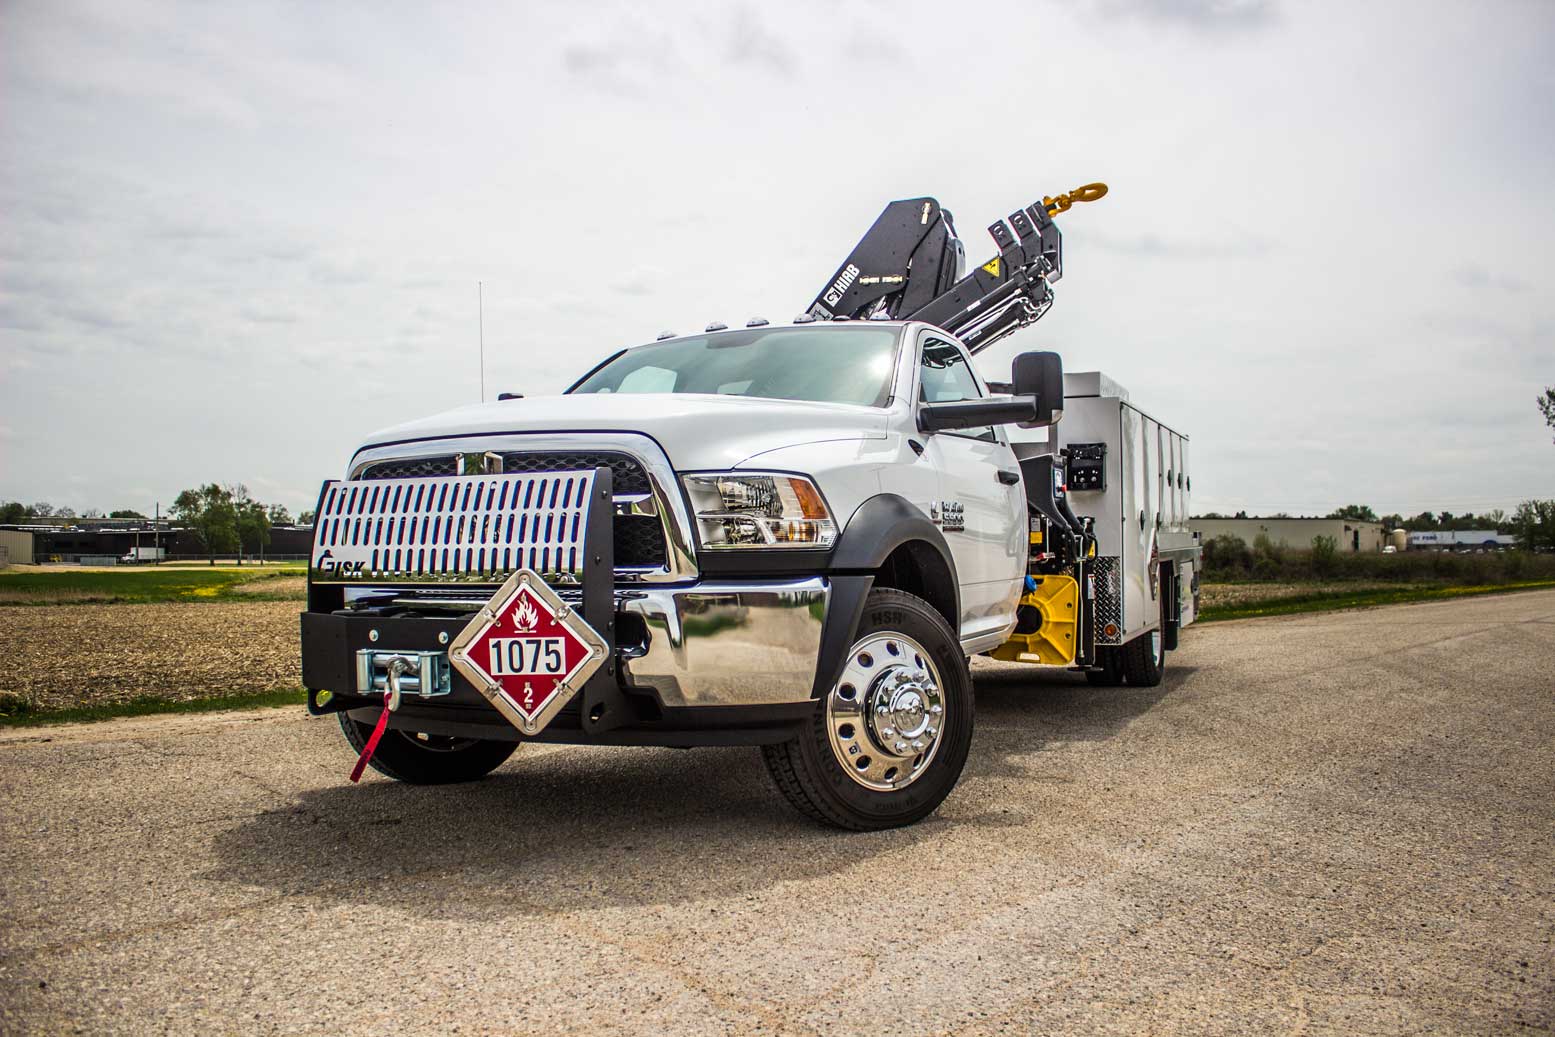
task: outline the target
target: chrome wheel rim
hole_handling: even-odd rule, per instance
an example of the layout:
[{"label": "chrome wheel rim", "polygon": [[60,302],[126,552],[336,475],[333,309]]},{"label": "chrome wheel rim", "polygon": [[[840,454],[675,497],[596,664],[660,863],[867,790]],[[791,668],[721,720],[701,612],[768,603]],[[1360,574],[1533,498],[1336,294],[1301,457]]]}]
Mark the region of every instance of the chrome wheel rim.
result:
[{"label": "chrome wheel rim", "polygon": [[832,750],[844,772],[859,785],[875,791],[895,791],[910,785],[925,771],[938,750],[947,716],[940,675],[929,653],[914,640],[895,632],[868,634],[852,647],[841,677],[827,697],[825,722]]}]

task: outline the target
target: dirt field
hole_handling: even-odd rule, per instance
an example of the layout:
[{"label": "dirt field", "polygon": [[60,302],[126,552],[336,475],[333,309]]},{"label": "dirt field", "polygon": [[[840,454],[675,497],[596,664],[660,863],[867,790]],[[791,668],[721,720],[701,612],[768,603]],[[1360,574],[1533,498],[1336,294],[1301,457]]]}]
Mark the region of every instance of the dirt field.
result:
[{"label": "dirt field", "polygon": [[0,732],[0,1033],[227,1034],[942,1034],[960,1037],[1037,1034],[1536,1034],[1555,1024],[1555,590],[1429,604],[1205,625],[1187,631],[1161,688],[1092,688],[1070,673],[1035,683],[1028,667],[976,663],[977,731],[966,774],[939,812],[912,829],[860,835],[815,828],[784,807],[752,749],[654,750],[526,746],[486,782],[416,789],[370,774],[359,787],[345,781],[353,755],[333,721],[294,709],[144,719]]},{"label": "dirt field", "polygon": [[1357,593],[1380,590],[1406,591],[1419,585],[1414,584],[1355,581],[1323,583],[1314,582],[1294,583],[1271,583],[1267,582],[1218,584],[1205,582],[1201,588],[1200,603],[1202,608],[1246,605],[1314,595],[1328,592],[1341,593]]},{"label": "dirt field", "polygon": [[120,702],[141,696],[186,699],[296,687],[301,683],[297,617],[303,606],[295,601],[201,602],[197,603],[31,606],[0,607],[0,691],[22,697],[41,710]]}]

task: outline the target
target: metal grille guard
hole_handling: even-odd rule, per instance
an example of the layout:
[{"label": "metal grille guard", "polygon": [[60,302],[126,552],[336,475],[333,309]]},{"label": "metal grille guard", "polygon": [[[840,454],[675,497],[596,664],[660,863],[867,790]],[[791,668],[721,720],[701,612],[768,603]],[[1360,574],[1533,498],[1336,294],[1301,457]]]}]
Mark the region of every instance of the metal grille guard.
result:
[{"label": "metal grille guard", "polygon": [[[577,693],[583,731],[600,734],[628,721],[632,714],[618,680],[615,623],[612,470],[602,466],[591,471],[329,482],[321,488],[309,574],[310,583],[351,583],[502,582],[514,569],[531,568],[548,582],[569,583],[581,590],[581,616],[604,640],[608,657]],[[423,696],[439,694],[441,683],[425,678],[413,690]],[[330,712],[339,707],[309,698],[310,713]],[[368,658],[368,687],[377,691],[375,659]]]},{"label": "metal grille guard", "polygon": [[583,471],[482,476],[454,476],[326,482],[321,494],[310,564],[310,580],[316,584],[500,582],[516,569],[530,568],[550,582],[578,584],[584,567],[584,543],[590,500],[603,472],[608,512],[609,468]]}]

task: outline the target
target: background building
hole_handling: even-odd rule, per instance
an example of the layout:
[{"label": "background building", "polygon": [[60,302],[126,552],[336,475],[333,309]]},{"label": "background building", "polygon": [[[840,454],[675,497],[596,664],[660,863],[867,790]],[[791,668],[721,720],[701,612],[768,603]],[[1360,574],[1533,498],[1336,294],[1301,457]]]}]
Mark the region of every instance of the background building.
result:
[{"label": "background building", "polygon": [[34,542],[33,533],[9,529],[0,529],[0,565],[13,564],[31,564],[34,560],[33,554]]},{"label": "background building", "polygon": [[1310,550],[1314,539],[1320,536],[1332,537],[1341,552],[1380,552],[1384,541],[1384,530],[1381,523],[1344,519],[1279,517],[1275,518],[1192,518],[1189,527],[1205,541],[1224,534],[1235,536],[1251,546],[1259,535],[1265,535],[1273,543],[1294,550]]},{"label": "background building", "polygon": [[[0,549],[6,556],[6,564],[59,563],[109,564],[128,555],[136,548],[149,549],[160,545],[166,560],[201,560],[207,556],[199,540],[191,531],[165,525],[156,530],[150,528],[0,527]],[[277,560],[306,558],[311,548],[313,530],[311,526],[274,526],[270,530],[271,542],[264,552],[265,558]],[[235,558],[236,552],[224,551],[218,557]],[[254,557],[246,551],[244,557]]]},{"label": "background building", "polygon": [[1513,548],[1516,544],[1516,537],[1499,533],[1494,530],[1470,530],[1466,531],[1412,531],[1407,534],[1407,548],[1413,550],[1499,550]]}]

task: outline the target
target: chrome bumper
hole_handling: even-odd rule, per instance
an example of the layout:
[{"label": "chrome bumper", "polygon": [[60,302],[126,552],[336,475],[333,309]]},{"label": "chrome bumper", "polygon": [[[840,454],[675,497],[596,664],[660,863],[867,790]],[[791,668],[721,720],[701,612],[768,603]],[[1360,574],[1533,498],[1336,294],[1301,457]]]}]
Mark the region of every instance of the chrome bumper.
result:
[{"label": "chrome bumper", "polygon": [[649,632],[646,653],[623,662],[633,684],[655,689],[665,707],[751,706],[810,701],[816,673],[822,631],[831,590],[827,579],[816,577],[796,581],[749,583],[703,583],[690,586],[632,589],[618,610],[643,617]]}]

